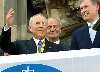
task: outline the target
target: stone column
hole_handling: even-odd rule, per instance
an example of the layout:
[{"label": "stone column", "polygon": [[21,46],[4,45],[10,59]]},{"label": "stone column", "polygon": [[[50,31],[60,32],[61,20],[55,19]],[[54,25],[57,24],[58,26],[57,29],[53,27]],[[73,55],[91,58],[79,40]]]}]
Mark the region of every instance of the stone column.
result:
[{"label": "stone column", "polygon": [[45,0],[46,8],[47,14],[49,19],[50,16],[51,18],[51,13],[50,2],[49,0]]},{"label": "stone column", "polygon": [[6,16],[10,8],[13,8],[14,10],[14,19],[11,29],[12,27],[11,32],[11,40],[14,41],[17,39],[18,39],[17,36],[18,35],[17,28],[17,23],[18,25],[17,20],[17,0],[4,0],[4,24],[6,21]]},{"label": "stone column", "polygon": [[3,21],[4,13],[4,0],[0,0],[0,36],[1,34],[2,28],[4,24],[3,22],[5,21]]},{"label": "stone column", "polygon": [[11,38],[13,42],[14,41],[18,39],[26,39],[27,37],[27,21],[26,23],[27,19],[27,0],[4,0],[4,22],[6,17],[8,11],[9,11],[10,8],[13,8],[14,10],[15,16],[14,17],[14,21],[11,28],[12,28],[11,34]]},{"label": "stone column", "polygon": [[17,10],[18,8],[18,17],[17,18],[18,22],[17,26],[18,24],[18,30],[21,30],[19,31],[20,33],[18,37],[21,37],[19,39],[23,40],[27,39],[27,0],[18,0],[17,4],[18,4],[17,8],[18,6]]}]

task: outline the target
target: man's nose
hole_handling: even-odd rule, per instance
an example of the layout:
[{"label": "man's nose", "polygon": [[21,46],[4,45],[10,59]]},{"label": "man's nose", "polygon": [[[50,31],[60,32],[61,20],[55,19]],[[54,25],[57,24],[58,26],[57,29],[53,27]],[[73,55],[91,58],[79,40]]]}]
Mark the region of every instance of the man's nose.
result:
[{"label": "man's nose", "polygon": [[54,27],[53,27],[49,30],[53,32],[55,29]]}]

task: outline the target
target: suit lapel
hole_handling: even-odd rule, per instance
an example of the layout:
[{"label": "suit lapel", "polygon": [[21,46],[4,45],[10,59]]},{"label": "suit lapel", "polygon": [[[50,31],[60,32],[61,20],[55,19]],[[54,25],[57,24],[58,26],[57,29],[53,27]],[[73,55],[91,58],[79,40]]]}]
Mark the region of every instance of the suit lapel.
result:
[{"label": "suit lapel", "polygon": [[99,38],[100,40],[100,34],[99,30],[96,34],[93,44],[93,46],[91,47],[96,48],[100,42]]},{"label": "suit lapel", "polygon": [[28,49],[29,49],[31,53],[36,53],[37,52],[36,49],[37,48],[34,40],[33,39],[32,37],[27,43],[26,45]]},{"label": "suit lapel", "polygon": [[[36,49],[37,48],[34,40],[33,39],[32,37],[27,43],[26,45],[28,49],[29,49],[31,53],[36,53],[37,52]],[[45,47],[44,52],[52,52],[53,48],[53,43],[49,41],[46,39],[45,40]]]},{"label": "suit lapel", "polygon": [[91,48],[92,47],[92,43],[89,33],[89,29],[87,24],[86,26],[84,26],[80,33],[81,35],[81,37],[85,46],[87,47],[85,48]]},{"label": "suit lapel", "polygon": [[51,52],[53,49],[53,43],[52,43],[46,39],[45,40],[45,48],[44,52]]}]

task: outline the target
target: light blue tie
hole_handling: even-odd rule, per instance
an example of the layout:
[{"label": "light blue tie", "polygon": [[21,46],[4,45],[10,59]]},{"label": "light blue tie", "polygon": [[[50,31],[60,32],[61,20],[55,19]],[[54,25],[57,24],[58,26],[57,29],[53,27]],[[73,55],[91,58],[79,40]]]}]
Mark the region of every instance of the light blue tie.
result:
[{"label": "light blue tie", "polygon": [[41,39],[38,43],[38,51],[40,52],[42,46],[42,42]]},{"label": "light blue tie", "polygon": [[96,31],[91,28],[93,28],[93,24],[91,24],[89,29],[90,37],[93,44],[94,38],[95,40]]}]

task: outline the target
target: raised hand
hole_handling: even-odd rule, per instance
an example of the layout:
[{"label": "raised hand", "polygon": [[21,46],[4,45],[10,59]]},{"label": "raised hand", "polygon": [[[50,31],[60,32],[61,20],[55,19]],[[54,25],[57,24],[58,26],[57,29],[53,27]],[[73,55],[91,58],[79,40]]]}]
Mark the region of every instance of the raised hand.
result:
[{"label": "raised hand", "polygon": [[11,8],[8,13],[6,17],[6,29],[10,27],[14,19],[14,10]]}]

